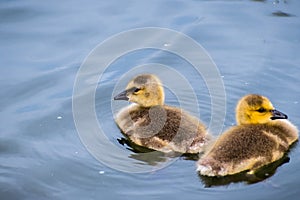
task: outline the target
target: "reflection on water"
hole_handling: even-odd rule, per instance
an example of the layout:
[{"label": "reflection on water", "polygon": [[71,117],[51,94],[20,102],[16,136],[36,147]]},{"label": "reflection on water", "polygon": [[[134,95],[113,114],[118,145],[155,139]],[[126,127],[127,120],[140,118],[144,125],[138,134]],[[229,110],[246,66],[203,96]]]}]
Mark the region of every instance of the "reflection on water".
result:
[{"label": "reflection on water", "polygon": [[277,12],[273,12],[272,15],[278,17],[291,17],[295,15],[293,15],[285,12],[279,11],[275,11]]},{"label": "reflection on water", "polygon": [[140,146],[130,141],[129,139],[123,137],[118,139],[117,139],[120,144],[126,147],[128,150],[133,152],[129,157],[134,159],[138,161],[142,161],[142,163],[150,165],[155,166],[162,162],[166,162],[171,159],[177,158],[181,156],[183,156],[187,159],[192,159],[194,160],[198,158],[198,155],[191,155],[187,154],[183,155],[182,153],[172,152],[166,153],[152,150],[142,146]]}]

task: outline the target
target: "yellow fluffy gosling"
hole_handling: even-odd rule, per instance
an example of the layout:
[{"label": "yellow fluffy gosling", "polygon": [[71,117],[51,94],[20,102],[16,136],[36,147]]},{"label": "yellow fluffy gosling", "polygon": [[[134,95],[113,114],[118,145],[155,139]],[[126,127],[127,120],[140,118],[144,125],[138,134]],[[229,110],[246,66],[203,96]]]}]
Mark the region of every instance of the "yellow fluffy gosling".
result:
[{"label": "yellow fluffy gosling", "polygon": [[275,161],[283,157],[284,153],[288,150],[290,145],[298,139],[298,131],[296,127],[287,120],[287,115],[284,114],[275,109],[269,99],[263,96],[252,94],[243,97],[238,103],[236,109],[236,117],[237,125],[231,128],[220,136],[212,147],[197,163],[197,170],[201,175],[212,176],[224,176],[238,173],[244,171],[249,170],[249,173],[252,173],[259,168]]},{"label": "yellow fluffy gosling", "polygon": [[169,152],[194,153],[202,152],[209,139],[205,126],[195,117],[188,114],[184,111],[178,108],[164,105],[164,92],[163,87],[159,79],[155,75],[149,74],[143,74],[135,77],[127,85],[126,90],[114,97],[114,100],[126,100],[134,103],[122,109],[116,116],[116,122],[123,133],[133,142],[138,145],[163,152]]}]

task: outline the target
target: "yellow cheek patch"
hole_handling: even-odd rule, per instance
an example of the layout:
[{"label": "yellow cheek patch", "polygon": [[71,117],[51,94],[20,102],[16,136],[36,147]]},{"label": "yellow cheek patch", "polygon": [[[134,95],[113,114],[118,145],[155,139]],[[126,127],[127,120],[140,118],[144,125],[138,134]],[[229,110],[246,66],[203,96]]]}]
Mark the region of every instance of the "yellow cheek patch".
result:
[{"label": "yellow cheek patch", "polygon": [[133,94],[138,95],[140,95],[142,92],[141,88],[140,90],[133,92]]}]

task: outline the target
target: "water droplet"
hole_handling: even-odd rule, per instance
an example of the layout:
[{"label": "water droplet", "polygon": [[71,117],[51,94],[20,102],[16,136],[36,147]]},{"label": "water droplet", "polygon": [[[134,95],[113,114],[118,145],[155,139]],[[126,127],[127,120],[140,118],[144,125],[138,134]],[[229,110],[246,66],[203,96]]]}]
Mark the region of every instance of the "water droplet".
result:
[{"label": "water droplet", "polygon": [[167,47],[172,45],[168,43],[165,43],[164,46]]},{"label": "water droplet", "polygon": [[298,101],[294,101],[294,104],[298,104]]},{"label": "water droplet", "polygon": [[60,120],[62,119],[62,116],[58,116],[57,119]]},{"label": "water droplet", "polygon": [[99,174],[104,174],[106,172],[104,171],[99,171]]}]

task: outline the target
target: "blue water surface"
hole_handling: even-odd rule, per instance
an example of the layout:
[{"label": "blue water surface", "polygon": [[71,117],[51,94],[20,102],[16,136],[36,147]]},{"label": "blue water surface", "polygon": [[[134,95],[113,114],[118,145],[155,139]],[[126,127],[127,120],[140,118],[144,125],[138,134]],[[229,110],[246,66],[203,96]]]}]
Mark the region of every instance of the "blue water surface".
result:
[{"label": "blue water surface", "polygon": [[[84,0],[69,1],[5,0],[0,2],[0,96],[0,116],[1,120],[0,135],[0,199],[184,199],[291,199],[299,199],[300,172],[300,148],[297,143],[288,154],[289,161],[278,168],[274,175],[254,184],[248,184],[244,181],[230,181],[223,184],[212,183],[208,184],[196,173],[195,161],[180,157],[167,167],[147,173],[126,173],[110,167],[94,158],[80,139],[74,123],[72,107],[73,86],[79,69],[84,60],[95,47],[113,35],[136,28],[151,27],[167,28],[186,34],[204,47],[217,66],[224,84],[226,95],[226,115],[223,131],[235,123],[234,109],[239,97],[249,93],[260,93],[270,98],[276,108],[288,114],[290,121],[299,127],[300,123],[299,107],[300,103],[300,55],[300,2],[296,0],[235,0],[231,1],[221,0],[212,1],[202,0],[191,0],[187,1],[171,0],[138,1],[132,0],[120,1],[112,0],[108,1]],[[131,159],[137,159],[140,155],[131,151],[129,147],[120,145],[117,139],[123,137],[114,122],[111,107],[112,91],[120,77],[134,66],[150,63],[160,63],[177,70],[188,80],[198,96],[201,119],[207,125],[211,120],[210,95],[204,80],[195,78],[193,70],[189,63],[171,53],[150,49],[130,53],[115,60],[103,75],[95,94],[96,114],[109,141],[117,147],[131,155]],[[166,103],[178,106],[178,99],[170,90],[166,89]],[[156,165],[145,161],[144,165]],[[145,37],[145,42],[152,39]],[[182,88],[183,95],[186,88]]]}]

